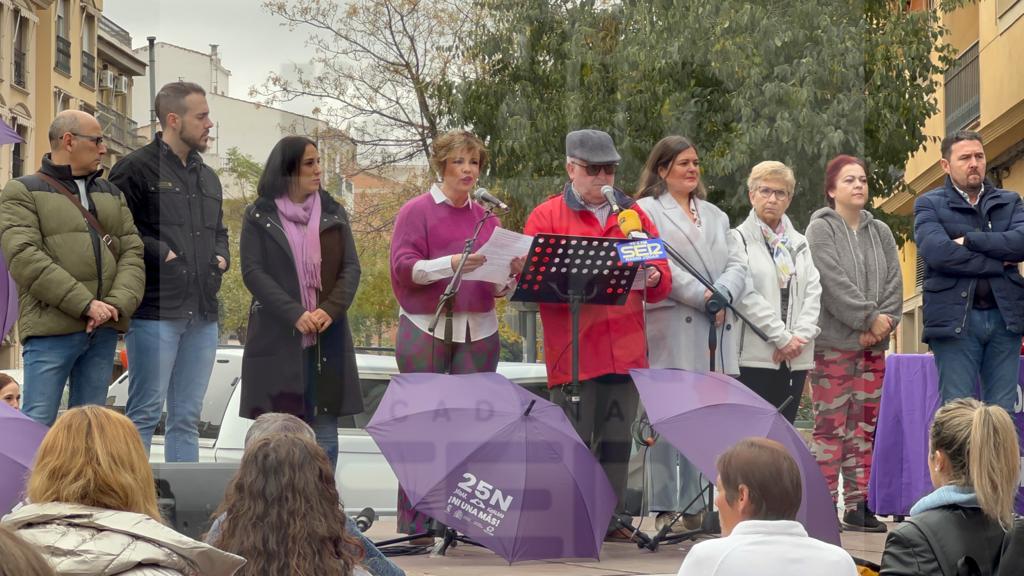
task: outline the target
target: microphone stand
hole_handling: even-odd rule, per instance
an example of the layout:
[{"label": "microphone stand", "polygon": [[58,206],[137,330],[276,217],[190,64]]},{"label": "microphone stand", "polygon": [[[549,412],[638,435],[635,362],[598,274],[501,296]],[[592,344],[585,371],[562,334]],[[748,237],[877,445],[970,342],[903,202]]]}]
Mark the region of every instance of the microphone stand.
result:
[{"label": "microphone stand", "polygon": [[716,368],[715,363],[715,355],[717,348],[717,338],[715,322],[715,317],[719,311],[725,308],[730,310],[751,329],[751,331],[764,341],[770,340],[766,333],[753,323],[734,307],[727,297],[714,287],[713,283],[706,278],[691,264],[667,243],[663,242],[664,249],[670,258],[710,291],[712,295],[705,304],[705,310],[709,319],[709,334],[708,343],[710,354],[710,371],[714,372]]},{"label": "microphone stand", "polygon": [[466,240],[459,262],[449,282],[440,298],[433,317],[428,327],[429,332],[432,337],[443,312],[445,317],[444,346],[445,345],[443,374],[451,374],[453,355],[453,312],[454,300],[461,283],[464,266],[467,258],[472,251],[484,223],[488,219],[494,216],[491,209],[487,208],[483,217],[476,222],[472,236]]},{"label": "microphone stand", "polygon": [[[433,317],[428,327],[428,331],[433,341],[436,327],[443,312],[445,319],[444,340],[444,359],[443,374],[451,374],[454,355],[453,334],[453,310],[455,297],[460,287],[464,268],[467,258],[471,253],[486,220],[494,216],[491,208],[486,208],[483,217],[476,222],[472,236],[465,241],[459,263],[440,298]],[[444,556],[448,548],[459,542],[479,545],[460,535],[453,529],[431,517],[425,533],[386,541],[379,544],[378,547],[409,541],[422,536],[442,534],[442,542],[435,548],[435,555]]]}]

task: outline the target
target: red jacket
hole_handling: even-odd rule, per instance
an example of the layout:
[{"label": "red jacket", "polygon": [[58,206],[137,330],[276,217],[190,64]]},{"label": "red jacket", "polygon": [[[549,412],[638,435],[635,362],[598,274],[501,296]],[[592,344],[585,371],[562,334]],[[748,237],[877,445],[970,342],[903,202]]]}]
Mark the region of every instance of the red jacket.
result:
[{"label": "red jacket", "polygon": [[[624,306],[582,305],[580,316],[580,344],[579,377],[580,381],[608,374],[627,374],[631,368],[647,368],[646,339],[642,307],[643,290],[632,290]],[[613,213],[602,226],[594,214],[582,205],[567,185],[562,194],[551,198],[537,206],[528,218],[523,232],[528,235],[544,233],[616,238],[624,238]],[[544,354],[547,367],[549,388],[571,382],[571,318],[567,304],[539,304],[544,334]],[[646,290],[648,303],[659,302],[668,296],[672,284],[670,271],[665,259],[648,262],[662,273],[659,285]],[[655,225],[631,198],[618,193],[620,207],[634,209],[640,216],[644,231],[653,237],[658,235]]]}]

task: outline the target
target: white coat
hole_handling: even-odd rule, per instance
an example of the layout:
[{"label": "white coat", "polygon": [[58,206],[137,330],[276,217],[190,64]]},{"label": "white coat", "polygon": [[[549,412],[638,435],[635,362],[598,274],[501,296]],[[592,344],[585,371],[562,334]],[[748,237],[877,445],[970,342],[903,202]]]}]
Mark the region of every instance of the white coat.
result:
[{"label": "white coat", "polygon": [[[736,301],[746,289],[746,265],[742,247],[729,233],[729,217],[713,204],[697,199],[696,203],[703,230],[699,230],[670,194],[664,193],[657,197],[640,198],[637,202],[655,224],[661,238],[721,291]],[[669,298],[647,307],[647,327],[650,367],[655,368],[676,368],[705,372],[709,370],[708,341],[710,323],[704,307],[705,286],[670,258],[669,263],[672,275],[672,286]],[[716,355],[716,371],[734,375],[739,373],[738,356],[739,325],[732,312],[727,312],[725,323],[718,330],[719,345]]]},{"label": "white coat", "polygon": [[773,362],[773,353],[787,344],[794,335],[802,337],[808,341],[799,355],[790,362],[790,370],[808,370],[814,368],[814,340],[820,332],[818,325],[821,289],[819,273],[814,265],[806,238],[791,228],[788,232],[794,257],[795,273],[790,285],[786,322],[781,321],[781,294],[775,264],[762,236],[757,218],[752,211],[746,220],[732,231],[746,258],[749,273],[747,289],[735,307],[769,336],[769,342],[763,341],[746,326],[741,327],[739,364],[744,367],[778,369],[780,364]]}]

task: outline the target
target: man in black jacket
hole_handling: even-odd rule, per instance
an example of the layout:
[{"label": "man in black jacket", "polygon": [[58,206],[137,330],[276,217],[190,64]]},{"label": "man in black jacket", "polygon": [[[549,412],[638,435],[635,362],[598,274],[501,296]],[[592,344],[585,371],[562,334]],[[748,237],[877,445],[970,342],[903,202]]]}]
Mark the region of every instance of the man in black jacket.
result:
[{"label": "man in black jacket", "polygon": [[161,87],[154,106],[163,131],[150,143],[117,162],[109,178],[123,190],[145,246],[146,282],[145,296],[135,314],[126,339],[129,364],[129,396],[125,410],[138,429],[148,451],[166,399],[165,461],[197,462],[198,458],[198,425],[205,391],[212,371],[218,339],[217,294],[229,262],[228,234],[223,222],[221,183],[213,170],[204,163],[200,155],[207,147],[211,123],[204,89],[195,83],[175,82]]}]

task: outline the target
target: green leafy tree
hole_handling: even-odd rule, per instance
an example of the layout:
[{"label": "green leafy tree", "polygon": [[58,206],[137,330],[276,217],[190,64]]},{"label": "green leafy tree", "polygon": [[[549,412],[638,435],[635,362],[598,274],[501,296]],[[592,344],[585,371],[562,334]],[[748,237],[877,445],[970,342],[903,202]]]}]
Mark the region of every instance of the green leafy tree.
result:
[{"label": "green leafy tree", "polygon": [[356,239],[360,255],[361,277],[359,290],[348,314],[349,321],[355,342],[359,346],[393,347],[394,343],[392,333],[398,318],[398,306],[390,284],[389,244],[370,236]]},{"label": "green leafy tree", "polygon": [[[750,209],[744,185],[751,166],[764,159],[781,160],[795,170],[799,188],[789,214],[802,229],[813,210],[823,205],[824,165],[834,154],[849,153],[868,158],[872,193],[887,196],[900,187],[902,165],[925,139],[922,130],[925,120],[936,111],[936,79],[953,57],[936,13],[907,11],[905,2],[885,0],[802,2],[667,0],[636,0],[610,4],[593,0],[569,3],[546,0],[478,0],[477,5],[487,16],[467,37],[464,53],[475,71],[467,81],[443,80],[435,85],[440,114],[450,126],[470,126],[488,141],[493,153],[489,168],[494,187],[507,192],[516,213],[504,220],[518,226],[541,198],[559,191],[564,178],[564,135],[569,130],[595,126],[611,133],[623,158],[616,184],[632,193],[649,150],[660,137],[675,133],[690,136],[698,146],[712,199],[738,220]],[[945,1],[941,7],[949,10],[963,2]],[[893,221],[905,233],[905,222]]]},{"label": "green leafy tree", "polygon": [[230,177],[242,194],[240,198],[226,198],[223,203],[223,218],[229,234],[229,248],[231,263],[229,270],[223,276],[221,288],[218,296],[220,307],[219,321],[221,340],[236,338],[244,345],[251,295],[242,281],[239,248],[240,233],[245,206],[256,199],[256,187],[263,169],[261,164],[232,147],[226,154],[226,166],[217,173],[221,178]]}]

